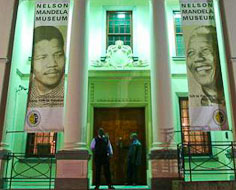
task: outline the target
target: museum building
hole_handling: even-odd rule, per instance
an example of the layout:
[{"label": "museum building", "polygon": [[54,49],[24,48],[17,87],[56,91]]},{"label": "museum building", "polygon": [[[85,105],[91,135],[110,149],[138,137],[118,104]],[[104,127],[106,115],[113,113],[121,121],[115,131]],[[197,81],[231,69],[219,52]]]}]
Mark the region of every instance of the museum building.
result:
[{"label": "museum building", "polygon": [[[64,126],[64,132],[46,132],[28,133],[24,130],[31,69],[35,11],[35,0],[0,0],[0,83],[0,132],[1,186],[5,189],[80,189],[85,190],[94,188],[95,169],[90,144],[101,126],[109,136],[114,152],[110,162],[112,181],[116,189],[142,189],[163,190],[208,189],[214,189],[224,187],[229,190],[236,188],[235,147],[236,89],[236,37],[235,14],[236,2],[232,0],[213,0],[221,69],[223,80],[229,130],[223,131],[190,131],[189,116],[188,86],[184,38],[183,33],[179,0],[70,0],[70,18],[68,22],[65,77]],[[131,186],[124,185],[127,181],[126,176],[128,147],[130,143],[130,135],[133,131],[137,133],[142,146],[142,162],[138,169],[137,185]]]}]

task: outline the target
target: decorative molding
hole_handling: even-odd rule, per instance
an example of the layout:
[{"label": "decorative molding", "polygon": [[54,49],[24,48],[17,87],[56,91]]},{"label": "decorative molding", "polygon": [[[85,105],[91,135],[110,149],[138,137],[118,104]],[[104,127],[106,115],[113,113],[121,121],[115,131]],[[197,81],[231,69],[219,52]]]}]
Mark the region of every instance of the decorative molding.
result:
[{"label": "decorative molding", "polygon": [[180,61],[186,61],[186,57],[182,56],[174,56],[173,55],[172,60],[177,62]]},{"label": "decorative molding", "polygon": [[172,78],[187,78],[187,74],[185,73],[173,73],[175,74],[171,74]]},{"label": "decorative molding", "polygon": [[109,98],[105,99],[106,98],[102,99],[97,99],[96,102],[98,103],[103,102],[101,103],[108,102],[116,103],[131,102],[142,102],[142,100],[137,98]]},{"label": "decorative molding", "polygon": [[[125,103],[136,103],[140,104],[140,103],[144,104],[148,102],[150,98],[150,77],[149,72],[145,71],[141,72],[142,71],[131,71],[128,72],[124,71],[102,71],[98,72],[94,71],[89,73],[89,102],[92,103],[99,103],[97,104],[106,103],[120,104]],[[109,88],[109,94],[104,93],[106,88]],[[119,89],[119,92],[116,90]]]},{"label": "decorative molding", "polygon": [[94,102],[94,83],[90,83],[90,102]]},{"label": "decorative molding", "polygon": [[63,150],[59,151],[56,155],[56,159],[59,160],[89,160],[91,156],[88,151],[89,150],[75,150],[77,151],[70,150],[72,151],[68,150]]},{"label": "decorative molding", "polygon": [[147,102],[149,98],[149,84],[151,83],[145,82],[144,86],[145,94],[145,102]]},{"label": "decorative molding", "polygon": [[103,9],[106,11],[115,11],[119,10],[126,11],[130,11],[135,10],[136,6],[126,6],[112,5],[103,5]]},{"label": "decorative molding", "polygon": [[11,61],[6,57],[2,57],[1,59],[0,57],[0,61],[4,61],[5,63],[9,63]]},{"label": "decorative molding", "polygon": [[118,69],[133,68],[148,67],[149,65],[147,61],[145,60],[140,60],[142,59],[135,61],[133,59],[133,55],[131,47],[127,45],[124,45],[124,42],[120,40],[119,40],[115,42],[115,45],[112,45],[108,46],[107,52],[104,61],[101,61],[101,59],[93,60],[91,66],[94,67],[100,67]]},{"label": "decorative molding", "polygon": [[149,156],[150,161],[151,160],[166,159],[177,159],[178,157],[177,150],[171,149],[164,149],[160,150],[156,150],[152,151],[151,152]]},{"label": "decorative molding", "polygon": [[141,79],[150,80],[150,70],[90,70],[88,71],[89,75],[89,78],[106,78],[107,81],[107,78],[118,79],[122,79],[126,78],[130,79],[132,76],[132,79]]}]

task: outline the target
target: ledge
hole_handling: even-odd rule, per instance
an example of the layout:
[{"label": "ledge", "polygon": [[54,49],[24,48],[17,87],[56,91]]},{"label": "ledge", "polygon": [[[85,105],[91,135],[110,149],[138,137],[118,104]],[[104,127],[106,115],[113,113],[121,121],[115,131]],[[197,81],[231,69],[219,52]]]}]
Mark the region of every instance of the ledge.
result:
[{"label": "ledge", "polygon": [[[139,77],[146,77],[150,78],[150,70],[148,69],[132,70],[134,69],[126,70],[116,70],[112,69],[112,70],[103,69],[95,70],[90,70],[89,68],[88,72],[88,76],[91,77],[95,77],[97,78],[106,76],[107,77],[115,77],[113,78],[121,77],[134,77],[132,78]],[[22,79],[29,79],[30,75],[30,73],[24,73],[19,69],[17,67],[16,72],[16,74]],[[65,76],[66,78],[68,74],[66,72]]]},{"label": "ledge", "polygon": [[210,156],[191,156],[191,159],[188,159],[190,158],[185,156],[184,159],[185,161],[189,161],[190,160],[192,162],[216,162],[220,159],[217,157],[212,156],[208,155]]},{"label": "ledge", "polygon": [[157,150],[151,151],[151,153],[149,155],[149,159],[152,160],[168,159],[176,159],[178,158],[177,151],[178,150],[170,149],[163,149],[161,150]]},{"label": "ledge", "polygon": [[56,155],[56,159],[59,160],[89,160],[91,156],[88,151],[89,150],[74,150],[76,151],[70,150],[61,150],[63,151],[59,151]]},{"label": "ledge", "polygon": [[[18,68],[16,69],[16,73],[20,78],[24,79],[22,78],[26,79],[29,79],[30,75],[30,71],[29,73],[24,73]],[[67,74],[65,74],[65,77],[67,77]]]},{"label": "ledge", "polygon": [[8,154],[12,151],[6,150],[0,150],[0,160],[6,160],[8,158]]},{"label": "ledge", "polygon": [[174,61],[186,61],[186,57],[184,56],[173,56],[172,59]]},{"label": "ledge", "polygon": [[185,73],[174,73],[170,75],[174,78],[186,78],[187,80],[187,74]]},{"label": "ledge", "polygon": [[150,78],[150,70],[107,70],[103,69],[105,70],[88,70],[89,77],[99,78],[103,78],[104,76],[113,78],[126,77],[134,77],[132,78],[139,77],[146,77]]},{"label": "ledge", "polygon": [[44,157],[40,157],[40,158],[35,157],[27,158],[28,157],[19,159],[19,162],[26,163],[24,162],[31,163],[38,163],[40,162],[41,164],[52,163],[56,163],[56,159],[53,157],[46,157],[48,158]]}]

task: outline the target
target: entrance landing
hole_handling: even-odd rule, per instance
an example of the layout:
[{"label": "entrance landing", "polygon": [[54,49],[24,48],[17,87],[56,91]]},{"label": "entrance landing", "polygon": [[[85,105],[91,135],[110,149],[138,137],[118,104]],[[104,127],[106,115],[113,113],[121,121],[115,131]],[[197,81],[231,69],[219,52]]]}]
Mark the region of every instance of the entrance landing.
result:
[{"label": "entrance landing", "polygon": [[[138,185],[136,186],[130,186],[122,185],[124,186],[120,185],[114,185],[115,189],[118,190],[149,190],[151,189],[147,186],[141,186],[143,185],[139,186]],[[108,186],[100,186],[99,189],[108,189]],[[96,186],[93,186],[89,189],[93,190],[95,187]]]}]

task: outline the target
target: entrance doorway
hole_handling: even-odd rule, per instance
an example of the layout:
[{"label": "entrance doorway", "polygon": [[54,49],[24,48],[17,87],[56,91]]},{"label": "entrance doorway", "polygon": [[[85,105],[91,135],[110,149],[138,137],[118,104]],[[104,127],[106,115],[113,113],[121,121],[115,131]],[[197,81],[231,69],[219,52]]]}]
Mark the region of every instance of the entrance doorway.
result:
[{"label": "entrance doorway", "polygon": [[[146,155],[145,124],[145,108],[94,108],[94,136],[96,136],[99,128],[102,127],[109,136],[113,149],[113,156],[110,161],[111,172],[112,176],[112,181],[114,185],[124,184],[127,180],[126,181],[127,159],[127,155],[130,142],[130,135],[133,131],[138,133],[138,137],[142,144],[142,163],[140,167],[139,167],[137,183],[140,185],[146,185]],[[105,184],[105,180],[102,174],[101,180],[103,184]],[[93,179],[95,179],[95,172],[93,172]],[[95,171],[95,168],[92,169]]]}]

